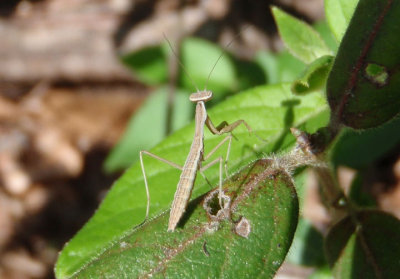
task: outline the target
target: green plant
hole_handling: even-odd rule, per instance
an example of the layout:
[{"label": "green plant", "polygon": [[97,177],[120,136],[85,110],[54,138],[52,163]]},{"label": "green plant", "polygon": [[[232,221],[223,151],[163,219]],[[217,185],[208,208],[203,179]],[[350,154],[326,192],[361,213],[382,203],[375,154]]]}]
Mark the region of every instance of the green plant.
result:
[{"label": "green plant", "polygon": [[[395,278],[400,272],[398,257],[400,253],[400,221],[394,217],[377,210],[369,199],[359,199],[356,180],[350,195],[344,195],[334,178],[334,173],[327,166],[349,165],[359,170],[359,178],[365,165],[379,157],[400,141],[400,120],[397,116],[400,108],[400,78],[398,69],[400,64],[399,37],[400,2],[388,0],[325,0],[328,25],[339,46],[337,54],[335,44],[327,45],[315,29],[276,8],[272,9],[282,38],[290,52],[307,65],[303,68],[299,62],[294,62],[303,73],[293,82],[279,82],[286,77],[281,54],[278,58],[264,53],[256,55],[256,61],[264,70],[265,75],[277,83],[254,87],[233,96],[210,109],[209,114],[215,122],[245,119],[265,142],[239,128],[235,135],[239,140],[233,142],[228,170],[235,174],[223,184],[230,206],[228,211],[219,208],[216,194],[200,176],[196,182],[192,201],[181,225],[174,233],[166,233],[166,212],[173,196],[179,172],[156,161],[147,161],[152,204],[150,213],[151,219],[142,224],[146,206],[146,198],[139,163],[134,164],[117,180],[94,216],[65,247],[58,260],[55,273],[58,278],[129,278],[152,276],[173,278],[210,277],[239,278],[272,277],[283,261],[293,241],[297,247],[289,255],[288,260],[317,267],[318,276],[342,278]],[[298,167],[308,165],[314,168],[319,176],[324,200],[334,222],[325,239],[299,216],[298,195],[302,206],[301,185],[305,175]],[[192,139],[193,125],[189,124],[168,137],[151,150],[162,157],[171,158],[178,163],[183,162]],[[142,62],[145,67],[139,69],[152,82],[164,83],[166,75],[158,60],[153,64]],[[219,139],[206,132],[205,149],[210,150]],[[212,185],[216,185],[218,173],[217,168],[211,168],[206,174]],[[325,242],[325,258],[320,247]],[[375,147],[377,140],[386,143]],[[307,242],[310,236],[315,241]]]}]

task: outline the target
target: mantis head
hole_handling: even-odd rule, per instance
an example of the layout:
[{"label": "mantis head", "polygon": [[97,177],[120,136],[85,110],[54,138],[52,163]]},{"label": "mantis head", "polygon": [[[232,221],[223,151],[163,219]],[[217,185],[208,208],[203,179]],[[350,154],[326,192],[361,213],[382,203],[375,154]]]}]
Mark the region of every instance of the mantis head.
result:
[{"label": "mantis head", "polygon": [[191,102],[199,102],[201,101],[206,102],[212,99],[213,95],[211,91],[197,91],[199,92],[192,93],[189,98]]}]

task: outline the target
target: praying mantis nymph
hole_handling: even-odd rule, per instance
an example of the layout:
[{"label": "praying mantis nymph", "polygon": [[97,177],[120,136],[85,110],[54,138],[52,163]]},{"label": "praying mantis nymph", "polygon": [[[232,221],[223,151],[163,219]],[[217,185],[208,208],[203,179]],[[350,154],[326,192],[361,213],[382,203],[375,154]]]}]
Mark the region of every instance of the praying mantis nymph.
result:
[{"label": "praying mantis nymph", "polygon": [[[205,106],[205,102],[211,100],[213,96],[212,91],[203,90],[190,94],[189,101],[196,103],[195,118],[195,133],[190,150],[183,167],[178,165],[173,162],[160,157],[147,151],[140,151],[140,162],[145,184],[147,198],[146,215],[146,220],[149,214],[150,202],[150,198],[148,185],[143,162],[143,153],[181,170],[181,173],[171,208],[168,227],[168,231],[174,231],[185,211],[190,198],[198,170],[203,176],[203,171],[219,162],[220,166],[219,171],[219,202],[222,207],[221,197],[222,189],[222,165],[225,164],[225,171],[227,174],[227,163],[231,145],[232,135],[230,134],[226,137],[210,151],[211,152],[204,157],[204,126],[206,125],[212,134],[219,135],[232,132],[235,128],[241,124],[245,125],[248,131],[252,131],[249,125],[243,120],[238,120],[231,124],[224,121],[216,127],[214,125],[208,115]],[[226,142],[228,142],[228,146],[225,161],[221,156],[202,167],[202,162],[206,160],[220,148]]]},{"label": "praying mantis nymph", "polygon": [[182,171],[172,205],[169,218],[168,231],[174,231],[178,223],[185,211],[188,202],[190,198],[196,177],[198,171],[202,172],[216,163],[220,162],[219,177],[219,181],[220,195],[222,191],[222,170],[223,158],[219,157],[202,167],[202,162],[208,159],[211,155],[215,153],[218,148],[228,141],[228,147],[225,159],[225,168],[229,155],[232,137],[232,135],[228,135],[204,157],[204,124],[214,134],[219,135],[233,131],[239,124],[244,124],[250,133],[251,127],[243,120],[238,120],[229,125],[226,121],[215,127],[208,115],[205,106],[205,102],[209,101],[212,97],[212,91],[199,91],[201,92],[192,93],[189,98],[191,102],[196,102],[195,125],[195,132],[193,141],[187,158],[183,167],[149,152],[145,151],[140,151],[140,159],[146,190],[147,197],[146,218],[148,217],[150,202],[149,191],[142,156],[146,154],[152,157],[168,164]]}]

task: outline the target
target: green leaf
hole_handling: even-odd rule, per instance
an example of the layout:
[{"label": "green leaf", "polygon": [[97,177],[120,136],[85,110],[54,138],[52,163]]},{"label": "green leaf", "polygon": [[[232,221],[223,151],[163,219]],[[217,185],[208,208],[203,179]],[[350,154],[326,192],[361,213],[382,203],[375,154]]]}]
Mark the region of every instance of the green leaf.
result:
[{"label": "green leaf", "polygon": [[318,33],[319,33],[321,37],[333,53],[336,53],[338,49],[339,45],[331,31],[330,27],[326,21],[324,20],[316,22],[313,26],[314,28]]},{"label": "green leaf", "polygon": [[237,173],[224,187],[224,193],[229,200],[228,209],[230,213],[224,216],[218,205],[218,193],[217,189],[202,197],[191,202],[183,224],[173,233],[166,231],[169,216],[166,212],[156,218],[133,230],[77,273],[71,278],[142,278],[146,277],[167,278],[271,278],[282,263],[289,248],[296,228],[298,213],[297,195],[291,178],[287,173],[271,168],[270,161],[263,159]]},{"label": "green leaf", "polygon": [[400,256],[400,221],[391,215],[382,212],[369,210],[365,210],[357,213],[354,218],[348,217],[344,219],[334,226],[328,233],[325,244],[326,252],[329,262],[333,269],[333,274],[335,278],[366,278],[397,278],[400,273],[399,254]]},{"label": "green leaf", "polygon": [[273,84],[280,82],[280,80],[278,74],[278,67],[277,54],[274,54],[270,52],[264,51],[259,51],[255,56],[255,60],[258,65],[262,68],[265,76],[266,82],[266,83]]},{"label": "green leaf", "polygon": [[337,41],[340,42],[348,26],[355,9],[359,0],[325,0],[325,13],[327,21]]},{"label": "green leaf", "polygon": [[307,64],[320,57],[326,55],[331,55],[331,52],[319,35],[311,26],[304,22],[299,20],[276,7],[272,7],[272,12],[277,24],[280,35],[290,53]]},{"label": "green leaf", "polygon": [[147,47],[142,49],[126,55],[121,58],[122,62],[133,72],[138,79],[147,84],[152,85],[156,85],[166,83],[168,78],[168,72],[167,59],[168,55],[166,45],[162,45]]},{"label": "green leaf", "polygon": [[[235,90],[238,85],[236,75],[234,62],[230,55],[217,45],[202,39],[196,38],[187,38],[182,42],[181,55],[181,61],[190,77],[184,72],[180,75],[180,85],[184,88],[192,92],[195,92],[195,86],[193,80],[200,91],[207,86],[207,89],[211,89],[216,97]],[[224,55],[218,60],[222,53]]]},{"label": "green leaf", "polygon": [[[255,135],[249,135],[246,129],[240,125],[234,132],[236,139],[232,143],[228,166],[229,173],[233,173],[253,160],[263,152],[268,153],[287,149],[294,144],[295,138],[289,133],[289,128],[297,126],[301,129],[310,133],[327,124],[329,116],[324,98],[320,93],[310,94],[301,98],[291,94],[289,84],[279,84],[272,86],[261,86],[236,95],[219,104],[208,111],[209,115],[213,122],[217,124],[223,121],[232,122],[239,119],[245,119],[256,134],[267,141],[262,143]],[[96,213],[84,227],[65,247],[58,259],[56,270],[57,278],[67,278],[93,260],[94,257],[130,231],[144,220],[146,205],[146,197],[140,164],[136,163],[119,178],[109,192]],[[168,208],[173,198],[180,172],[169,166],[152,158],[145,157],[144,162],[148,179],[151,199],[150,217],[156,216]],[[150,151],[155,154],[183,166],[193,138],[194,127],[192,123],[184,128],[174,133]],[[205,155],[225,137],[212,135],[207,129],[205,135]],[[206,192],[210,188],[200,175],[195,184],[192,196],[194,198]],[[218,165],[206,170],[205,174],[213,186],[218,180]],[[226,148],[221,148],[221,152],[216,152],[210,160],[219,156],[225,156]]]},{"label": "green leaf", "polygon": [[279,53],[277,57],[278,67],[279,81],[282,82],[291,82],[302,73],[305,69],[306,65],[288,52],[287,51],[283,51]]},{"label": "green leaf", "polygon": [[301,210],[304,206],[304,205],[306,194],[306,190],[305,192],[306,186],[306,182],[308,178],[307,178],[309,173],[306,170],[305,172],[306,167],[302,167],[304,168],[298,168],[296,169],[294,174],[293,175],[295,181],[296,193],[297,191],[300,206]]},{"label": "green leaf", "polygon": [[331,160],[335,166],[343,165],[355,169],[361,169],[366,167],[385,155],[398,145],[400,142],[400,117],[398,117],[393,120],[375,129],[364,130],[360,132],[349,129],[344,129],[338,138],[330,153]]},{"label": "green leaf", "polygon": [[265,73],[266,79],[269,84],[274,84],[280,82],[290,82],[300,75],[300,73],[304,70],[305,66],[302,62],[293,56],[288,53],[287,51],[283,51],[277,54],[273,54],[265,51],[260,51],[255,55],[255,60]]},{"label": "green leaf", "polygon": [[377,203],[375,199],[372,195],[371,193],[367,192],[364,186],[364,177],[368,177],[368,173],[369,171],[358,172],[357,174],[353,180],[350,187],[349,198],[353,203],[354,204],[359,207],[371,207],[369,208],[377,207]]},{"label": "green leaf", "polygon": [[287,258],[288,261],[294,264],[300,265],[311,266],[323,266],[326,262],[323,249],[323,238],[322,234],[315,229],[310,222],[303,218],[300,218],[293,241],[293,243]]},{"label": "green leaf", "polygon": [[240,90],[244,90],[253,87],[265,84],[266,82],[266,78],[263,71],[262,67],[257,63],[252,61],[240,60],[235,60],[235,66],[237,70],[237,79],[238,79],[237,83]]},{"label": "green leaf", "polygon": [[319,90],[325,85],[333,60],[333,56],[322,56],[311,63],[303,73],[300,78],[294,81],[291,88],[293,93],[300,95],[305,94]]},{"label": "green leaf", "polygon": [[332,279],[334,278],[332,274],[331,269],[327,266],[320,268],[316,270],[306,279]]},{"label": "green leaf", "polygon": [[[131,164],[139,159],[139,151],[149,149],[157,144],[165,137],[166,130],[168,87],[163,87],[152,93],[145,102],[132,117],[121,140],[114,148],[106,159],[104,166],[107,172],[111,172],[129,167]],[[188,93],[183,91],[175,91],[174,111],[172,117],[172,130],[174,131],[182,127],[189,122],[192,116],[193,105],[188,99]]]},{"label": "green leaf", "polygon": [[400,74],[398,70],[400,63],[400,53],[399,49],[400,41],[400,26],[399,22],[400,14],[400,1],[384,0],[380,1],[370,0],[360,0],[348,29],[342,41],[327,84],[327,95],[333,114],[333,120],[356,129],[364,129],[378,126],[393,118],[400,110]]},{"label": "green leaf", "polygon": [[[313,225],[306,219],[300,216],[299,220],[292,244],[286,259],[289,262],[296,265],[319,267],[325,265],[327,265],[323,249],[323,237],[321,233],[315,229]],[[293,175],[294,176],[296,191],[298,196],[301,213],[304,209],[306,194],[306,189],[309,173],[305,168],[298,168]]]}]

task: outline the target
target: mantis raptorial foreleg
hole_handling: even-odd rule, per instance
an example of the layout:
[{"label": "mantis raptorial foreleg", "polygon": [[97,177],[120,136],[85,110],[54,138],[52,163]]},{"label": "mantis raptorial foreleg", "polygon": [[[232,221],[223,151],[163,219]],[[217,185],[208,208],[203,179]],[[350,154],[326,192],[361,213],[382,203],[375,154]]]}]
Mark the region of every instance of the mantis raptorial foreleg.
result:
[{"label": "mantis raptorial foreleg", "polygon": [[[230,133],[237,127],[241,124],[242,124],[246,127],[250,134],[252,130],[250,126],[243,120],[238,120],[232,123],[233,124],[229,124],[225,121],[223,121],[216,127],[215,127],[210,118],[207,116],[205,123],[208,128],[211,132],[211,133],[219,135],[226,133]],[[220,145],[222,145],[225,139],[226,140],[229,136],[229,141],[226,159],[225,160],[225,170],[227,178],[229,176],[227,170],[228,157],[230,152],[232,135],[227,136],[223,141],[221,141]],[[213,152],[212,150],[210,153]]]},{"label": "mantis raptorial foreleg", "polygon": [[221,135],[222,134],[231,132],[237,127],[241,124],[243,124],[251,134],[252,130],[250,126],[248,125],[246,121],[242,120],[238,120],[232,123],[233,124],[229,124],[225,121],[222,121],[216,128],[208,116],[205,122],[206,125],[213,134]]}]

